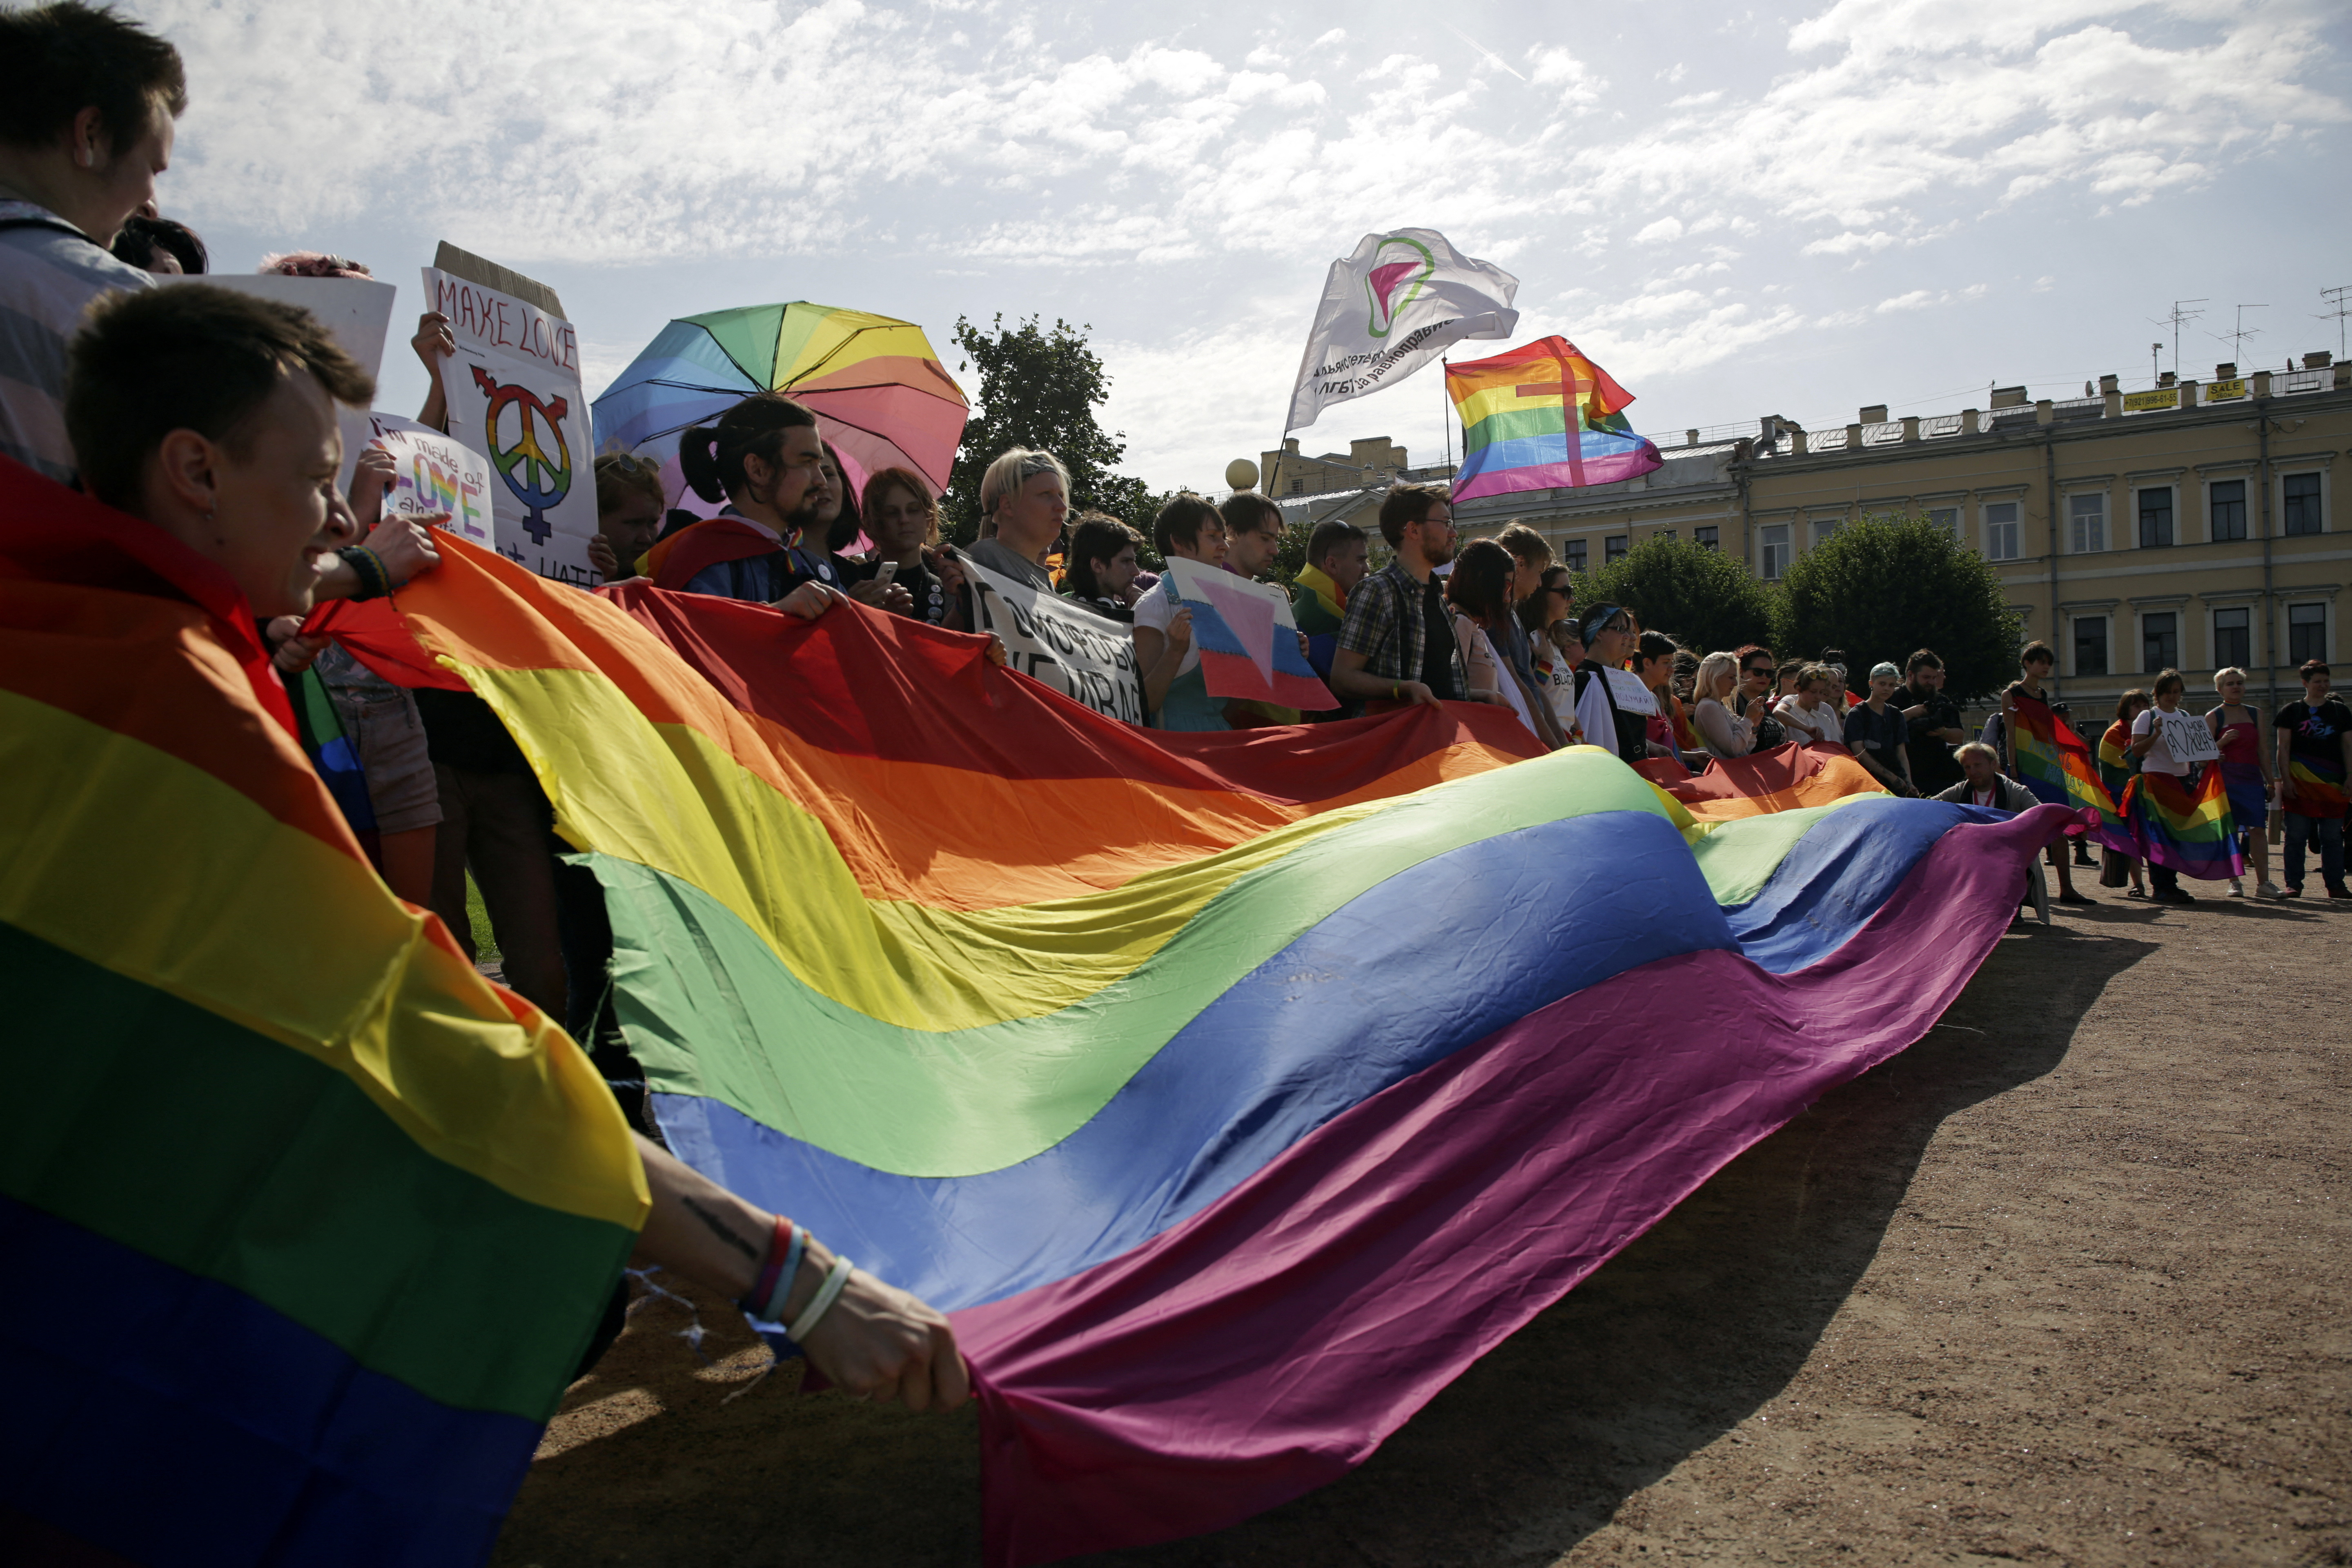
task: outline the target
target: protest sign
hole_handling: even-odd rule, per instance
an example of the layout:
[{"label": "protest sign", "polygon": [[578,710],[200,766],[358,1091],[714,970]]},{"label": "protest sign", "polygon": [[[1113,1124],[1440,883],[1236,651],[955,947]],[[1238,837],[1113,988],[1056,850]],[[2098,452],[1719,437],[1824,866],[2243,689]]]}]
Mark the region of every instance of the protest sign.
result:
[{"label": "protest sign", "polygon": [[449,319],[457,352],[441,361],[441,373],[453,437],[487,455],[495,480],[491,487],[498,552],[543,577],[589,588],[600,580],[588,562],[587,546],[597,527],[589,407],[581,380],[576,333],[570,323],[524,300],[439,268],[426,268],[422,272],[427,306]]},{"label": "protest sign", "polygon": [[995,632],[1007,650],[1008,666],[1108,716],[1140,727],[1145,721],[1142,694],[1130,629],[1056,595],[1044,593],[990,572],[963,556],[961,562],[971,587],[978,630]]},{"label": "protest sign", "polygon": [[1458,340],[1507,338],[1519,317],[1512,304],[1519,280],[1493,264],[1461,255],[1436,231],[1411,228],[1365,236],[1353,254],[1332,263],[1300,367],[1285,432],[1312,426],[1329,404],[1365,395],[1404,379]]},{"label": "protest sign", "polygon": [[2220,754],[2219,748],[2203,717],[2185,710],[2166,711],[2160,709],[2150,709],[2149,715],[2168,751],[2176,763],[2187,763],[2218,761]]},{"label": "protest sign", "polygon": [[[278,274],[208,273],[197,275],[162,275],[155,279],[160,284],[194,283],[227,289],[302,308],[316,317],[338,343],[373,378],[380,375],[383,351],[396,294],[395,285],[373,279],[296,277]],[[337,486],[347,490],[360,448],[370,438],[369,412],[336,406],[344,451]]]},{"label": "protest sign", "polygon": [[1289,597],[1281,589],[1179,557],[1166,563],[1184,607],[1192,611],[1192,638],[1208,693],[1213,697],[1255,700],[1293,710],[1319,711],[1338,707],[1338,702],[1316,674],[1303,651]]},{"label": "protest sign", "polygon": [[384,512],[420,516],[445,512],[448,519],[442,526],[470,542],[495,549],[488,459],[442,433],[416,422],[378,411],[368,416],[371,444],[382,447],[396,459],[395,477],[385,501]]}]

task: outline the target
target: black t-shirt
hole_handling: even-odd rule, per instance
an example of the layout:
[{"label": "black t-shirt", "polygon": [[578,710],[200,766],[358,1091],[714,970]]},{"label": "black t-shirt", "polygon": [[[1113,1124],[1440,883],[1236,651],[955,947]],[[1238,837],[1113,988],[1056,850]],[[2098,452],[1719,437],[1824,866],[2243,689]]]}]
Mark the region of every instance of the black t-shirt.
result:
[{"label": "black t-shirt", "polygon": [[[901,565],[893,579],[894,584],[905,588],[914,602],[909,610],[898,612],[935,626],[943,622],[950,605],[942,580],[919,561],[912,572]],[[846,581],[860,582],[872,581],[879,572],[880,559],[866,562],[836,556],[833,563]]]},{"label": "black t-shirt", "polygon": [[2315,710],[2307,701],[2300,700],[2283,705],[2276,713],[2274,727],[2292,730],[2291,755],[2307,765],[2315,763],[2324,764],[2328,777],[2344,766],[2341,736],[2352,727],[2352,710],[2332,694]]},{"label": "black t-shirt", "polygon": [[1425,586],[1423,610],[1424,633],[1421,679],[1439,700],[1463,700],[1465,694],[1460,689],[1454,673],[1455,643],[1440,579],[1433,573]]},{"label": "black t-shirt", "polygon": [[1906,686],[1894,699],[1895,705],[1905,707],[1924,705],[1927,711],[1908,721],[1907,748],[1914,784],[1925,794],[1931,794],[1959,782],[1966,774],[1950,754],[1958,742],[1937,739],[1928,731],[1962,728],[1958,705],[1940,689]]},{"label": "black t-shirt", "polygon": [[461,771],[485,773],[530,774],[531,770],[526,758],[488,703],[473,692],[419,687],[415,692],[420,719],[425,728],[428,754],[432,762]]}]

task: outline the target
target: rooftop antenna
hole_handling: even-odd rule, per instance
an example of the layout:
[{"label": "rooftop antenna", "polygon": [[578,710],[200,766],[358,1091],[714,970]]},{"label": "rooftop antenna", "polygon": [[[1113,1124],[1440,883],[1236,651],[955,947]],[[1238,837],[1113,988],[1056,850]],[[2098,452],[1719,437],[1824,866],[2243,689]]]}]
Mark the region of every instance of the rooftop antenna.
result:
[{"label": "rooftop antenna", "polygon": [[2247,330],[2242,327],[2242,311],[2246,309],[2270,308],[2263,304],[2241,304],[2236,307],[2237,329],[2229,334],[2208,334],[2217,341],[2230,342],[2232,346],[2232,363],[2242,362],[2245,340],[2262,333],[2257,330]]},{"label": "rooftop antenna", "polygon": [[2347,315],[2352,315],[2352,306],[2347,305],[2347,294],[2352,294],[2352,285],[2321,289],[2322,298],[2335,307],[2331,311],[2321,314],[2314,319],[2336,319],[2339,323],[2339,347],[2337,357],[2340,361],[2347,357],[2347,336],[2345,320]]},{"label": "rooftop antenna", "polygon": [[2163,345],[2160,342],[2151,343],[2151,380],[2152,384],[2160,379],[2160,356]]},{"label": "rooftop antenna", "polygon": [[2168,325],[2172,329],[2173,347],[2173,370],[2177,377],[2179,371],[2179,333],[2182,324],[2202,316],[2203,310],[2184,310],[2184,306],[2200,305],[2210,301],[2204,299],[2185,300],[2176,300],[2168,317],[2148,319],[2156,324]]}]

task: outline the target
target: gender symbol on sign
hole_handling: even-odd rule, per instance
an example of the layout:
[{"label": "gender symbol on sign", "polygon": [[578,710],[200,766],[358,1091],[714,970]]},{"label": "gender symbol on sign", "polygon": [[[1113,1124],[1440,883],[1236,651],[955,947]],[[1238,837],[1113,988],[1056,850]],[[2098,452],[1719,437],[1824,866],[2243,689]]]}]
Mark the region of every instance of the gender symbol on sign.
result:
[{"label": "gender symbol on sign", "polygon": [[[565,500],[572,482],[572,460],[560,422],[568,413],[567,400],[560,395],[546,404],[525,387],[511,384],[502,386],[478,365],[470,367],[476,384],[488,397],[484,418],[486,442],[490,457],[510,490],[528,510],[524,525],[535,544],[544,545],[552,531],[542,513]],[[500,429],[502,416],[510,404],[516,408],[516,439],[505,443]],[[538,433],[541,425],[551,438],[556,457],[551,460]]]}]

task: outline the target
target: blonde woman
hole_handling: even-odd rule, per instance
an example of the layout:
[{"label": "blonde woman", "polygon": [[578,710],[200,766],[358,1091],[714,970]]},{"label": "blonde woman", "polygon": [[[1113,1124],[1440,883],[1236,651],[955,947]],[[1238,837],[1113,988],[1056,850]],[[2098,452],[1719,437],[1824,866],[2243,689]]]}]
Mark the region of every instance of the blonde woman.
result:
[{"label": "blonde woman", "polygon": [[1721,651],[1709,654],[1699,665],[1694,686],[1697,701],[1692,721],[1703,745],[1713,757],[1735,757],[1748,754],[1754,747],[1755,726],[1733,713],[1730,703],[1740,679],[1740,664],[1736,655]]}]

